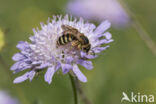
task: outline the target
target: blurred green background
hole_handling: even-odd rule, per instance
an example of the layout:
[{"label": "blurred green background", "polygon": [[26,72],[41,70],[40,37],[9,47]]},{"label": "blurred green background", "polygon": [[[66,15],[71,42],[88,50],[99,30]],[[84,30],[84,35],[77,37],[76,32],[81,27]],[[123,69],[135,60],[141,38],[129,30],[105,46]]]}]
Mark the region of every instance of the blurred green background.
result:
[{"label": "blurred green background", "polygon": [[[32,33],[32,28],[40,26],[40,22],[46,23],[47,19],[53,15],[58,14],[65,14],[65,8],[68,1],[66,0],[0,0],[0,29],[4,34],[4,47],[0,51],[0,90],[6,90],[10,92],[12,96],[17,97],[22,104],[73,104],[74,100],[70,81],[68,75],[64,75],[60,72],[54,75],[53,81],[51,85],[48,85],[44,80],[44,75],[45,71],[33,79],[33,80],[30,84],[29,80],[19,84],[13,84],[13,79],[18,76],[23,74],[23,72],[14,75],[10,70],[10,66],[14,63],[11,59],[14,53],[19,52],[16,48],[16,44],[21,40],[26,41]],[[93,60],[94,68],[93,70],[89,71],[81,67],[82,71],[86,75],[88,79],[88,83],[82,83],[84,90],[86,94],[93,104],[121,104],[122,93],[124,90],[129,96],[131,92],[145,94],[152,94],[156,96],[156,58],[145,44],[141,39],[138,34],[135,28],[130,26],[119,30],[113,28],[109,29],[113,36],[114,42],[110,44],[112,46],[107,50],[98,58]],[[155,7],[156,1],[154,0],[123,0],[128,6],[138,19],[141,24],[149,34],[152,39],[156,42],[156,5]],[[132,104],[130,103],[124,102],[123,104]],[[81,103],[80,104],[84,103],[79,99]],[[0,40],[2,43],[2,38]]]}]

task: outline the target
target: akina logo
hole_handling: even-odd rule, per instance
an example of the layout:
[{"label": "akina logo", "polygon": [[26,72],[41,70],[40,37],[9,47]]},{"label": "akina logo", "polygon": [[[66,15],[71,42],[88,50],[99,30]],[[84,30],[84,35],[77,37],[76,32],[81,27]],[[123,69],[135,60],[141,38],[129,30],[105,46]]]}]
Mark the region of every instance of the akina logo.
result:
[{"label": "akina logo", "polygon": [[123,98],[122,96],[121,102],[127,101],[128,102],[135,102],[133,103],[137,102],[136,103],[138,102],[143,103],[144,102],[149,103],[153,103],[154,101],[154,97],[155,99],[154,95],[151,94],[149,95],[139,93],[139,92],[135,94],[136,93],[132,92],[131,93],[129,97],[125,92],[122,92]]}]

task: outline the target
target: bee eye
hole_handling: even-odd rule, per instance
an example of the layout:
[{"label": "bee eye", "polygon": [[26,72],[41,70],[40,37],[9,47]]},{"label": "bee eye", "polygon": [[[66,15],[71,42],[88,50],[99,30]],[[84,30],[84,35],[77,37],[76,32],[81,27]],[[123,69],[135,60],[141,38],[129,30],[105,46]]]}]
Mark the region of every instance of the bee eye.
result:
[{"label": "bee eye", "polygon": [[82,40],[83,38],[84,44],[88,44],[89,42],[88,38],[84,36],[81,36]]}]

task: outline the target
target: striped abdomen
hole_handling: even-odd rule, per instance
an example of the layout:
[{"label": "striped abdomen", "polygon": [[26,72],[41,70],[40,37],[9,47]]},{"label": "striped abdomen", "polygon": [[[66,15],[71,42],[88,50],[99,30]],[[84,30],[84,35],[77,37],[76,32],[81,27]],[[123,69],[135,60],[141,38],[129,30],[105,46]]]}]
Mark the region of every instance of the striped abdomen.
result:
[{"label": "striped abdomen", "polygon": [[73,35],[69,34],[64,35],[60,36],[57,42],[58,47],[60,45],[64,45],[76,39]]}]

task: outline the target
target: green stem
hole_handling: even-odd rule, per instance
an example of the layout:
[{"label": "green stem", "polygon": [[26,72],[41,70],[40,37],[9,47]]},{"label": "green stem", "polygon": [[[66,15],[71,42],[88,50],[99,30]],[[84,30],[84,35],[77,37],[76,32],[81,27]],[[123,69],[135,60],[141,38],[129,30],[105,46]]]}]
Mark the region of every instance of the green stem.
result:
[{"label": "green stem", "polygon": [[91,104],[91,103],[85,94],[80,83],[78,79],[76,78],[75,82],[77,87],[77,89],[83,102],[86,104]]},{"label": "green stem", "polygon": [[145,30],[143,28],[140,24],[139,22],[135,22],[134,24],[133,22],[133,26],[139,34],[141,38],[145,43],[147,46],[152,52],[156,57],[156,44],[155,43]]},{"label": "green stem", "polygon": [[143,41],[144,41],[146,45],[152,52],[156,57],[156,44],[155,43],[150,36],[145,30],[139,22],[136,16],[135,15],[128,7],[125,3],[125,2],[122,1],[124,0],[120,0],[120,2],[127,12],[131,18],[132,20],[132,25],[136,30],[138,33],[138,34]]},{"label": "green stem", "polygon": [[91,104],[91,103],[87,97],[84,93],[84,92],[81,85],[79,81],[76,77],[72,76],[72,75],[70,72],[69,74],[71,81],[74,95],[74,98],[75,104],[78,104],[77,96],[77,92],[78,92],[81,98],[84,103],[85,104]]},{"label": "green stem", "polygon": [[74,96],[74,104],[78,104],[78,99],[77,92],[77,88],[75,83],[75,79],[69,72],[70,81],[71,79],[72,88]]}]

